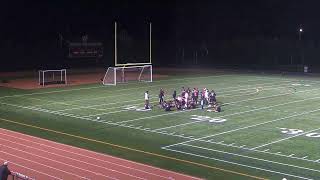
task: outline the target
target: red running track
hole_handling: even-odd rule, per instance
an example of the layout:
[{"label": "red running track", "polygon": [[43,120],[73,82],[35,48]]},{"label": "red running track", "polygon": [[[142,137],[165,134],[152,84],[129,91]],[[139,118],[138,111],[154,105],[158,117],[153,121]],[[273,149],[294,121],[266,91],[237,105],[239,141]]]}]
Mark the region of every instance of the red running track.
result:
[{"label": "red running track", "polygon": [[117,180],[119,179],[124,180],[138,179],[145,180],[163,180],[167,179],[172,180],[174,179],[179,180],[200,180],[198,178],[142,164],[95,152],[67,145],[62,144],[31,136],[3,129],[0,128],[0,161],[9,161],[9,169],[34,178],[37,180],[58,179],[75,180],[75,179],[110,180],[108,179]]}]

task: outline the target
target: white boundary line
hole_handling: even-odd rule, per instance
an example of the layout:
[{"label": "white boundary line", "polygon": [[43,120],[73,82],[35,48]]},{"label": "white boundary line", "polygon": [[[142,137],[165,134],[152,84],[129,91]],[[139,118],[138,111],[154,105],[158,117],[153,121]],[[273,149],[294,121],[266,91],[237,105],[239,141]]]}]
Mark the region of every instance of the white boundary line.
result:
[{"label": "white boundary line", "polygon": [[[82,119],[84,119],[83,117]],[[114,124],[113,122],[112,124]],[[118,125],[117,123],[116,125]],[[79,118],[79,117],[78,116],[78,118]],[[136,129],[136,128],[135,127],[135,129]],[[151,130],[151,132],[152,132],[152,131]],[[179,136],[178,135],[178,137],[179,137]]]},{"label": "white boundary line", "polygon": [[[120,124],[116,123],[101,121],[94,120],[86,118],[76,117],[73,118],[77,118],[90,121],[101,123],[112,125],[115,125],[121,127],[130,128],[128,129],[142,130],[148,132],[156,133],[165,135],[177,137],[190,139],[193,140],[208,142],[209,141],[202,140],[198,140],[194,138],[188,137],[181,135],[174,134],[170,133],[158,132],[152,130],[142,129],[138,127],[134,127]],[[289,157],[281,154],[276,154],[268,152],[264,152],[264,153],[276,155],[287,157]],[[73,117],[74,116],[69,116],[65,114],[57,114],[60,115],[69,117]],[[289,158],[298,159],[302,160],[300,159],[302,158],[291,157]],[[315,161],[305,159],[304,160],[313,162],[317,162]],[[254,151],[261,152],[263,151],[254,150]],[[214,144],[218,144],[220,143],[216,143]],[[242,149],[246,149],[248,148],[244,148]],[[214,142],[209,142],[212,143]],[[233,145],[232,147],[234,147]]]},{"label": "white boundary line", "polygon": [[176,152],[181,154],[192,155],[190,156],[200,157],[205,159],[209,159],[217,161],[235,165],[249,168],[272,173],[277,174],[288,176],[292,177],[297,178],[308,180],[312,180],[314,179],[299,176],[286,173],[275,171],[267,169],[257,167],[243,164],[234,162],[221,159],[205,156],[192,153],[182,151],[166,148],[164,147],[163,149],[170,151]]},{"label": "white boundary line", "polygon": [[[6,103],[0,103],[1,104],[7,105],[20,108],[34,110],[42,112],[46,112],[48,113],[60,115],[77,118],[85,120],[93,121],[98,122],[103,122],[100,120],[101,121],[96,121],[92,119],[86,118],[72,114],[57,112],[39,108],[33,108],[17,105]],[[145,119],[150,119],[152,118],[165,116],[180,113],[194,111],[200,109],[198,108],[194,109],[191,109],[183,111],[177,111],[170,113],[161,114],[152,116],[150,116],[139,118],[123,121],[118,122],[116,123],[112,123],[113,125],[117,125],[129,122],[137,121]],[[263,97],[248,99],[242,100],[232,103],[244,102],[254,100],[264,99],[272,97],[276,97],[285,95],[289,95],[292,93],[285,93],[281,94]],[[312,90],[297,91],[297,93],[313,91],[319,89],[310,89]],[[224,103],[227,104],[233,104],[231,103]]]}]

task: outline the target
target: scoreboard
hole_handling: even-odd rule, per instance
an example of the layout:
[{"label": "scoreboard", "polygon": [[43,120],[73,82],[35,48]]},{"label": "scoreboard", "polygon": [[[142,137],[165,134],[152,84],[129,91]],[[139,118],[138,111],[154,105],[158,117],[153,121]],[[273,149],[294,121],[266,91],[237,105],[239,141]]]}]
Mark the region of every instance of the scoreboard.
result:
[{"label": "scoreboard", "polygon": [[71,58],[99,58],[103,57],[103,43],[97,42],[79,42],[81,43],[75,42],[70,42],[68,45],[68,57]]}]

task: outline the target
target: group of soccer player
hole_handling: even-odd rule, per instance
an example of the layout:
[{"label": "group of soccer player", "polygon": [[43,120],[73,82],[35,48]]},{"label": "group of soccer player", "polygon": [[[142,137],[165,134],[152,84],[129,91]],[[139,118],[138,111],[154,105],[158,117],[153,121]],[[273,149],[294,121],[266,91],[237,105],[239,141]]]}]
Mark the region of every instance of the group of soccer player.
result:
[{"label": "group of soccer player", "polygon": [[193,88],[192,90],[189,88],[182,87],[179,95],[174,89],[172,96],[173,99],[168,101],[164,101],[165,93],[163,89],[161,87],[159,94],[159,106],[167,111],[171,111],[174,108],[178,109],[176,110],[194,109],[198,107],[200,105],[202,110],[203,109],[205,108],[203,107],[212,108],[212,110],[216,112],[220,112],[222,108],[218,104],[216,98],[216,94],[214,90],[209,91],[207,88],[203,88],[201,91],[197,88]]}]

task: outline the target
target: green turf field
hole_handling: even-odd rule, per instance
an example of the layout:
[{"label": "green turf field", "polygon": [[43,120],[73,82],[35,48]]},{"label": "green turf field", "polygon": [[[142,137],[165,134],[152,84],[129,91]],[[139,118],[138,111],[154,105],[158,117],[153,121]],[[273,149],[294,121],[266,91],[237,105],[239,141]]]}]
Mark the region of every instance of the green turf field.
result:
[{"label": "green turf field", "polygon": [[[289,179],[320,179],[320,78],[304,76],[289,76],[225,72],[199,75],[189,74],[171,76],[166,79],[157,80],[152,83],[133,83],[114,86],[103,86],[99,84],[95,84],[63,88],[55,88],[27,91],[12,89],[0,88],[0,127],[22,132],[56,141],[81,147],[172,170],[208,179],[281,179],[285,177]],[[182,86],[214,89],[217,94],[217,99],[222,105],[222,113],[209,112],[199,109],[166,112],[156,106],[159,89],[163,88],[166,92],[166,99],[170,99],[173,90],[180,91]],[[151,111],[136,111],[144,107],[144,93],[148,89],[154,106]]]}]

